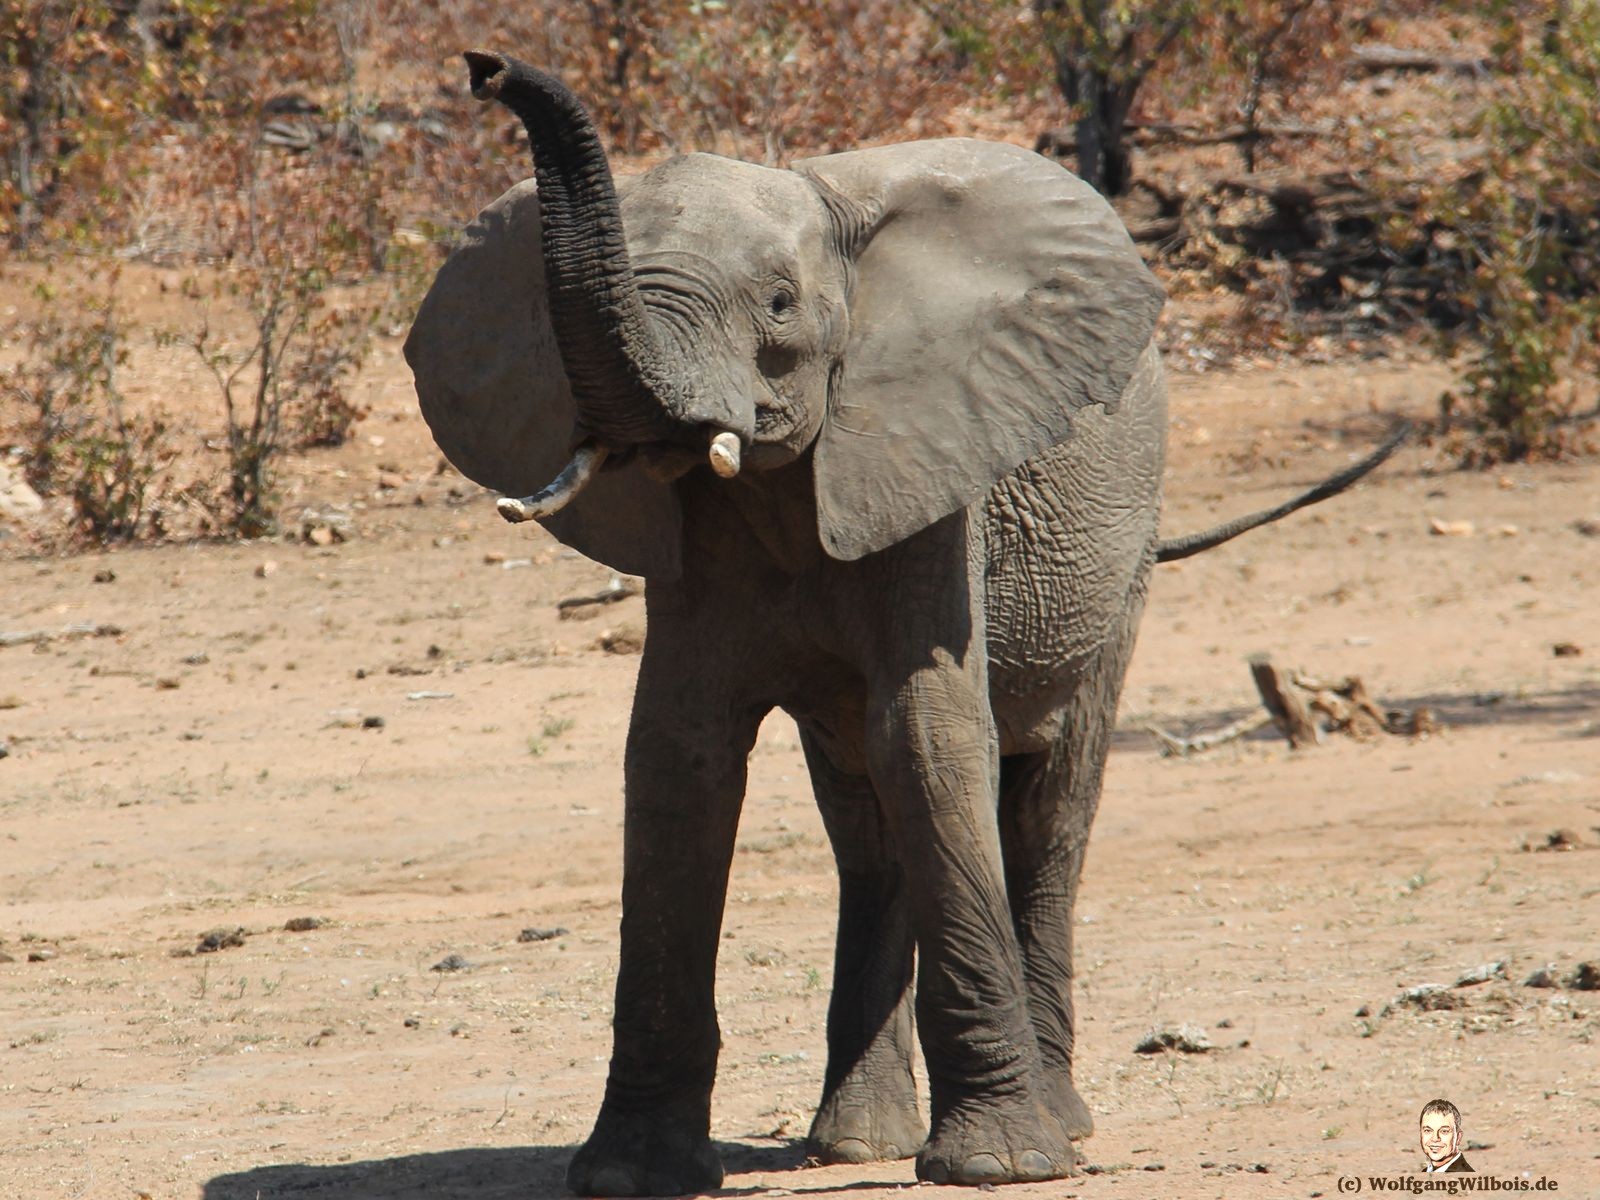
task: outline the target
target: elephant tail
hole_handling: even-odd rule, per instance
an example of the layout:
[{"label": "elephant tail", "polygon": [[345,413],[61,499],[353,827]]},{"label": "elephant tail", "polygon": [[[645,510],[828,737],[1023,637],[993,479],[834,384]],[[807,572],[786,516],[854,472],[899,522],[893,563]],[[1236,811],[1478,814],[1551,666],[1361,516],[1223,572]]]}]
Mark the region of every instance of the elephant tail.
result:
[{"label": "elephant tail", "polygon": [[1156,549],[1156,563],[1178,560],[1206,551],[1260,526],[1277,521],[1292,513],[1343,492],[1387,460],[1412,435],[1413,424],[1403,421],[1396,430],[1370,455],[1279,506],[1235,519],[1206,531],[1158,541]]}]

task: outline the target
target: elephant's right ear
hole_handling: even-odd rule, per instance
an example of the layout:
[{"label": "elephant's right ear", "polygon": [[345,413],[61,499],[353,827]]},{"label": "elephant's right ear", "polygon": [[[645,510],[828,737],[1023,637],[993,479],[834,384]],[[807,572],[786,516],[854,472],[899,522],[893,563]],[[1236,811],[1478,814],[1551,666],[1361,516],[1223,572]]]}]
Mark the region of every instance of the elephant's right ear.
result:
[{"label": "elephant's right ear", "polygon": [[[524,496],[550,483],[570,459],[576,411],[549,317],[541,244],[539,203],[532,180],[517,184],[482,211],[468,227],[423,300],[404,347],[423,415],[445,457],[470,480],[509,495]],[[618,571],[670,581],[681,573],[681,515],[673,489],[650,479],[637,464],[603,472],[563,511],[540,522],[564,543]]]}]

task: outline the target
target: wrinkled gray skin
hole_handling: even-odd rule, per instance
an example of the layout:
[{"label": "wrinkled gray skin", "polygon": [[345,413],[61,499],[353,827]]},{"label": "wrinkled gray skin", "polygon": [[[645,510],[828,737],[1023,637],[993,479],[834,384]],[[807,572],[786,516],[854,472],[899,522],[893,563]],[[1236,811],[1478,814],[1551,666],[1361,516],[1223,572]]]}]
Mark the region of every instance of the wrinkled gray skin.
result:
[{"label": "wrinkled gray skin", "polygon": [[[592,557],[647,576],[648,629],[626,749],[625,879],[612,1065],[595,1131],[570,1164],[569,1185],[583,1195],[684,1194],[717,1186],[723,1174],[707,1133],[719,1041],[713,973],[748,756],[764,715],[777,706],[795,718],[840,873],[841,901],[825,1082],[809,1145],[826,1162],[916,1156],[919,1178],[974,1184],[1062,1177],[1093,1123],[1073,1083],[1072,910],[1121,687],[1155,559],[1166,424],[1165,384],[1150,334],[1163,298],[1109,207],[1067,171],[1016,148],[957,139],[821,157],[781,171],[705,155],[675,158],[627,186],[620,208],[582,107],[548,78],[498,56],[470,55],[475,93],[513,106],[530,130],[539,174],[489,207],[434,284],[407,345],[425,415],[450,459],[474,480],[516,494],[548,482],[580,440],[608,450],[608,469],[547,527]],[[709,436],[736,432],[744,469],[725,480],[704,465]],[[932,1113],[919,1114],[911,1070],[914,1026],[928,1063]]]}]

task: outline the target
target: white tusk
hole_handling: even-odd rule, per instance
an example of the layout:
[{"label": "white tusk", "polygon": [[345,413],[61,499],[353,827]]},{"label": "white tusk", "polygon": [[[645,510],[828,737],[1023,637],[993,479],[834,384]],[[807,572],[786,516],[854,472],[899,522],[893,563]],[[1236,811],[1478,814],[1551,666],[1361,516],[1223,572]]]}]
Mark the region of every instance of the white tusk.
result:
[{"label": "white tusk", "polygon": [[522,498],[505,497],[497,501],[496,509],[507,522],[518,523],[555,514],[569,504],[597,473],[607,457],[607,449],[586,442],[575,451],[571,460],[554,481],[538,493]]},{"label": "white tusk", "polygon": [[708,453],[711,468],[721,478],[728,479],[736,477],[741,470],[741,446],[738,436],[731,432],[724,432],[715,436],[711,441]]}]

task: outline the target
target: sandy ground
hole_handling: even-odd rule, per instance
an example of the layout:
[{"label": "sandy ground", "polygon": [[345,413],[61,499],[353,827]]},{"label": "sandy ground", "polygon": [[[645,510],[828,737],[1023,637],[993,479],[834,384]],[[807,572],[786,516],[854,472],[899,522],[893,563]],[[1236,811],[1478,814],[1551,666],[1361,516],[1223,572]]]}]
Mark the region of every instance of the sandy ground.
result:
[{"label": "sandy ground", "polygon": [[[566,1160],[588,1131],[603,1086],[617,945],[622,746],[637,657],[598,649],[604,633],[639,629],[643,602],[631,598],[586,621],[559,621],[556,601],[606,584],[609,572],[498,520],[480,490],[438,472],[394,342],[385,343],[362,384],[374,410],[352,445],[291,464],[289,506],[346,505],[355,530],[347,543],[188,544],[61,557],[30,556],[17,536],[0,544],[0,633],[43,632],[0,657],[0,1117],[0,1198],[474,1200],[559,1194]],[[1434,450],[1411,446],[1357,492],[1196,560],[1158,569],[1079,902],[1080,1082],[1099,1124],[1080,1151],[1091,1172],[1015,1196],[1316,1197],[1415,1170],[1417,1111],[1436,1095],[1461,1107],[1478,1172],[1556,1181],[1561,1196],[1600,1196],[1600,992],[1522,984],[1547,962],[1559,982],[1600,953],[1600,542],[1574,525],[1600,513],[1600,467],[1584,464],[1465,474],[1434,469]],[[791,723],[774,715],[755,752],[726,920],[718,993],[725,1044],[712,1119],[733,1194],[884,1194],[914,1183],[911,1163],[808,1168],[801,1147],[821,1078],[836,884]],[[1380,433],[1371,410],[1428,409],[1441,383],[1436,367],[1354,363],[1176,378],[1167,529],[1179,533],[1270,502],[1343,464]],[[1257,650],[1323,675],[1358,674],[1385,704],[1429,708],[1444,728],[1426,739],[1339,740],[1296,754],[1266,732],[1194,759],[1161,758],[1143,728],[1212,729],[1256,704],[1244,659]],[[1186,1023],[1206,1031],[1210,1053],[1135,1053],[1146,1032]],[[1448,985],[1434,1008],[1391,1001],[1425,982]],[[203,934],[242,929],[242,944],[195,956]],[[1505,977],[1455,989],[1462,972],[1498,960]],[[1429,519],[1473,522],[1472,536],[1432,536]]]}]

